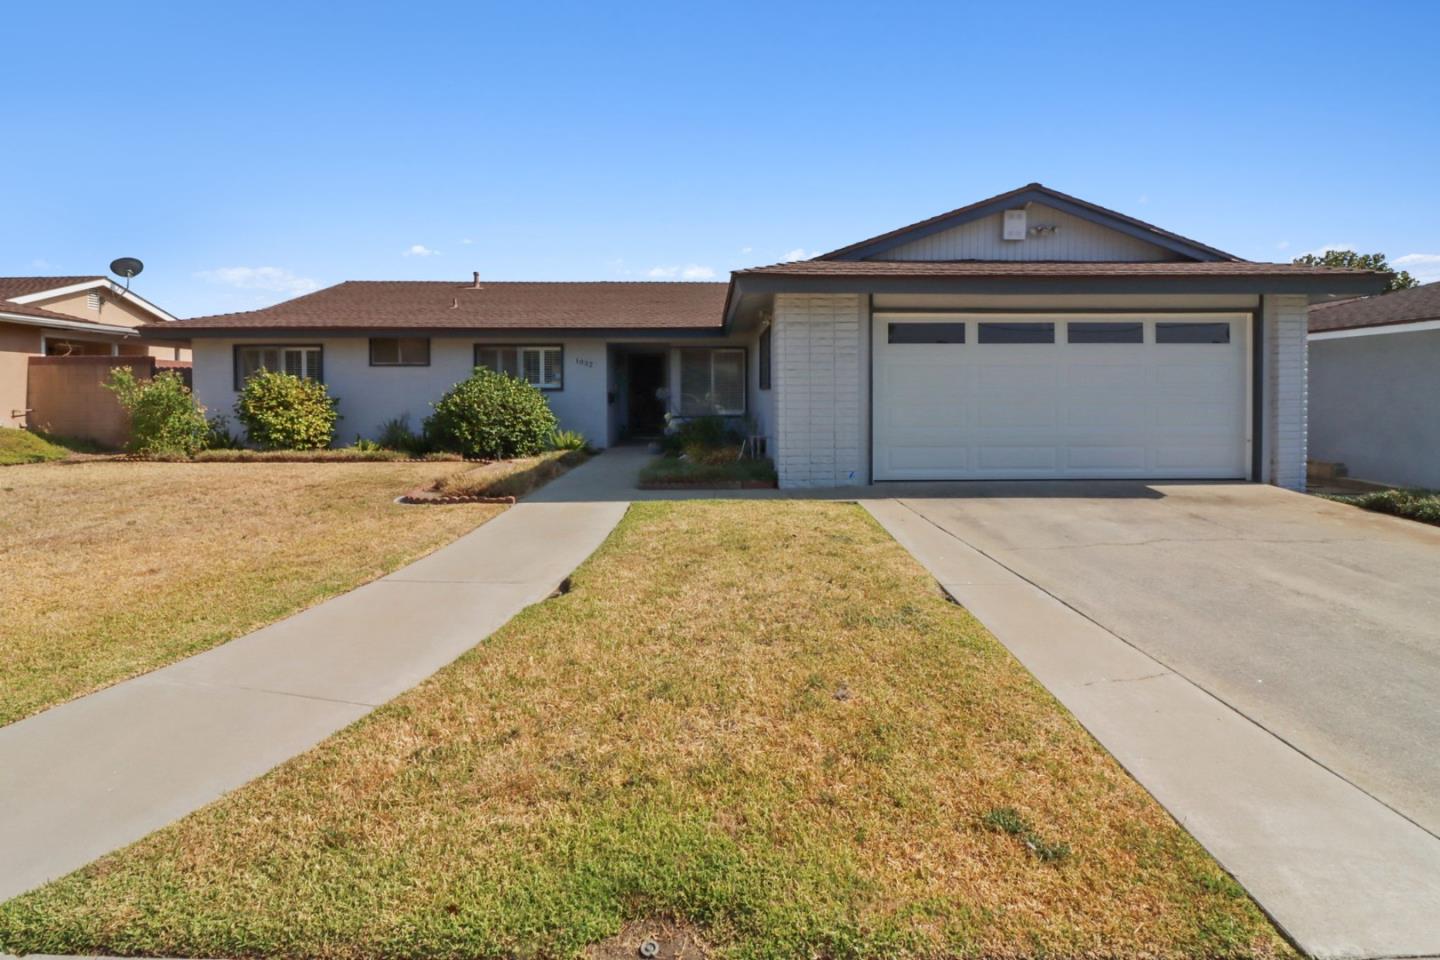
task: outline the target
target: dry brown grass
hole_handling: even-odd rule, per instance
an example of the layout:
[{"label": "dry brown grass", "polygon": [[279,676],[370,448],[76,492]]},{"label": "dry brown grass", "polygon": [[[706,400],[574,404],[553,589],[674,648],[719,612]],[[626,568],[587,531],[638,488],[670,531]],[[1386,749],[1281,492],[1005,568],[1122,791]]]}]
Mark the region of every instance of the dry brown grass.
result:
[{"label": "dry brown grass", "polygon": [[582,451],[548,451],[535,456],[488,463],[447,474],[436,481],[431,488],[434,494],[445,496],[520,497],[584,461],[588,455]]},{"label": "dry brown grass", "polygon": [[469,504],[428,511],[391,503],[400,493],[453,471],[454,464],[229,464],[93,462],[12,467],[0,472],[0,551],[8,574],[0,584],[0,724],[10,722],[51,705],[203,650],[392,570],[494,516],[502,507]]},{"label": "dry brown grass", "polygon": [[[569,956],[661,917],[693,926],[716,953],[737,958],[922,956],[1268,956],[1290,952],[1243,892],[966,612],[945,601],[918,565],[856,506],[828,502],[641,503],[574,577],[571,592],[531,608],[433,679],[267,777],[99,864],[0,908],[0,946],[15,951],[203,956],[430,957]],[[993,822],[1007,807],[1047,843],[1068,845],[1069,855],[1047,861]]]}]

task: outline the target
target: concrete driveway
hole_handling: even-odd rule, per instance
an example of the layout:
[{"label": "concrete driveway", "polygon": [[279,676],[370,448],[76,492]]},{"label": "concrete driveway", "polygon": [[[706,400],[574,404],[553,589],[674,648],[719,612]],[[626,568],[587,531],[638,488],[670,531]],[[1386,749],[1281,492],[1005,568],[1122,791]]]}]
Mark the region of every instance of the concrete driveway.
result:
[{"label": "concrete driveway", "polygon": [[904,499],[908,507],[1185,677],[1434,834],[1440,828],[1440,530],[1261,485],[1150,485],[1113,483],[971,484],[960,497]]}]

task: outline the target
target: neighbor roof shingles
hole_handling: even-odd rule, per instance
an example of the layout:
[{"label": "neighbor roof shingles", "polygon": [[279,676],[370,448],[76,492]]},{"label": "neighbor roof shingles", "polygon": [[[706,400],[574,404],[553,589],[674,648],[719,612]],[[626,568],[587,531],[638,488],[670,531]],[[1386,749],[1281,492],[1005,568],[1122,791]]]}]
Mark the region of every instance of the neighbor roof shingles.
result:
[{"label": "neighbor roof shingles", "polygon": [[167,329],[376,329],[399,328],[428,329],[720,329],[729,284],[693,282],[482,282],[480,287],[446,281],[348,281],[264,309],[186,319],[165,325]]},{"label": "neighbor roof shingles", "polygon": [[1315,306],[1310,309],[1308,316],[1310,333],[1314,333],[1336,330],[1440,320],[1440,281],[1406,290]]},{"label": "neighbor roof shingles", "polygon": [[43,319],[64,321],[68,324],[87,322],[79,318],[48,310],[37,304],[19,304],[12,302],[12,298],[19,297],[103,278],[99,277],[0,277],[0,312]]}]

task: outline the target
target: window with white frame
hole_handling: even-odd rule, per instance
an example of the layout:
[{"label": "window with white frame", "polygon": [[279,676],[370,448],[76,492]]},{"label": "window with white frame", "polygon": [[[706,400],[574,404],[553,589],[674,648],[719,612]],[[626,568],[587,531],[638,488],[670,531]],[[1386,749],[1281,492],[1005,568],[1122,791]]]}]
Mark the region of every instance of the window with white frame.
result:
[{"label": "window with white frame", "polygon": [[240,391],[248,378],[262,369],[273,372],[282,372],[323,383],[323,348],[317,345],[237,345],[234,349],[234,388]]},{"label": "window with white frame", "polygon": [[680,412],[681,416],[743,416],[746,411],[746,351],[742,348],[687,348],[680,351],[680,385],[681,391]]},{"label": "window with white frame", "polygon": [[563,390],[563,347],[558,345],[506,345],[476,344],[474,348],[474,365],[521,379],[542,390]]}]

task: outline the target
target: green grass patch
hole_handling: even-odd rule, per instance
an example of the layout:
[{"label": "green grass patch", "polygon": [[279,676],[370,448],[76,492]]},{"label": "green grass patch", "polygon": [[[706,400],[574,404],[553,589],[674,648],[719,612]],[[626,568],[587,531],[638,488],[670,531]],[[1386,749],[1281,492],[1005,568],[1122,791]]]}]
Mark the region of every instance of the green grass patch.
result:
[{"label": "green grass patch", "polygon": [[1421,489],[1392,489],[1353,495],[1329,495],[1325,498],[1370,510],[1431,524],[1440,525],[1440,492]]},{"label": "green grass patch", "polygon": [[[1269,923],[1223,872],[968,613],[945,600],[922,569],[857,506],[833,502],[637,503],[601,549],[574,574],[569,592],[529,608],[454,664],[296,760],[135,845],[0,908],[0,948],[14,952],[347,958],[569,957],[654,919],[694,926],[714,954],[746,960],[799,957],[1224,957],[1293,955]],[[1016,839],[1063,836],[1069,855],[1047,858]]]},{"label": "green grass patch", "polygon": [[16,465],[60,460],[70,456],[72,450],[61,444],[29,430],[20,428],[0,428],[0,466]]},{"label": "green grass patch", "polygon": [[707,484],[763,484],[773,486],[777,478],[773,463],[767,459],[744,459],[721,462],[704,462],[680,456],[664,455],[657,458],[641,469],[640,485],[684,484],[700,486]]}]

